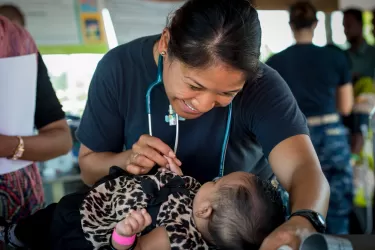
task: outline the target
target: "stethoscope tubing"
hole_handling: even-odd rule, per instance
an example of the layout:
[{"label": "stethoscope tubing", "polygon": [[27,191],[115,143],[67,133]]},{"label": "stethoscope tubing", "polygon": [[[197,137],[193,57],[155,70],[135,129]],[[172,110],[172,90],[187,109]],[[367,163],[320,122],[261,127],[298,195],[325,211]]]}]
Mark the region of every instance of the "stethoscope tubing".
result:
[{"label": "stethoscope tubing", "polygon": [[[152,124],[151,101],[151,92],[155,86],[162,83],[163,63],[163,57],[160,55],[158,59],[158,66],[157,77],[155,81],[148,87],[146,94],[146,110],[148,117],[148,123],[149,135],[153,137],[152,128]],[[224,168],[226,153],[228,145],[231,124],[232,114],[232,102],[228,106],[228,112],[225,132],[224,136],[224,140],[222,146],[220,162],[219,171],[219,177],[222,177],[224,174]],[[179,141],[179,118],[177,114],[175,114],[176,124],[176,130],[174,150],[175,154],[177,154],[178,145]]]}]

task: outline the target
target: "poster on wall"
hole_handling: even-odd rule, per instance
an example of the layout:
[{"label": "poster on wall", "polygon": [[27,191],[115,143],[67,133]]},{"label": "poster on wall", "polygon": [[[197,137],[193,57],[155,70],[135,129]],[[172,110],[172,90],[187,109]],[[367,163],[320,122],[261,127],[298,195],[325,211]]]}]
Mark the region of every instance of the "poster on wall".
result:
[{"label": "poster on wall", "polygon": [[98,5],[97,0],[79,0],[79,4],[80,12],[83,13],[97,13],[98,11]]},{"label": "poster on wall", "polygon": [[95,44],[106,43],[106,41],[104,29],[103,24],[100,13],[94,13],[90,14],[86,13],[82,13],[81,16],[81,21],[82,33],[83,39],[86,44]]}]

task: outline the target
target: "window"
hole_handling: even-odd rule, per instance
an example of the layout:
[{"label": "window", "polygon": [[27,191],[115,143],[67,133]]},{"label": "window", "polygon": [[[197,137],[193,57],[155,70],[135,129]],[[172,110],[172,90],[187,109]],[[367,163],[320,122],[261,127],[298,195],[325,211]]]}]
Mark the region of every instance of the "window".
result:
[{"label": "window", "polygon": [[86,103],[89,85],[98,62],[104,56],[101,54],[74,54],[70,55],[44,55],[43,59],[46,63],[53,86],[65,112],[71,115],[81,116],[83,112]]},{"label": "window", "polygon": [[340,11],[336,11],[332,13],[331,18],[331,19],[332,39],[334,43],[343,49],[347,49],[349,45],[348,45],[344,31],[343,22],[343,13]]}]

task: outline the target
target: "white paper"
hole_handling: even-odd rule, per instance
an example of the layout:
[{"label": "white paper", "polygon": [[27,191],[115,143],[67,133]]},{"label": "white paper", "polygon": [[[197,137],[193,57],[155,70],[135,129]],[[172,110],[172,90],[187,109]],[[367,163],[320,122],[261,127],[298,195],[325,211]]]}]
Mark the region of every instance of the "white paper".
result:
[{"label": "white paper", "polygon": [[[0,58],[0,134],[12,136],[29,136],[34,134],[34,120],[36,96],[37,68],[37,57],[35,53],[30,55],[7,58]],[[9,173],[25,167],[33,162],[18,160],[16,161],[0,158],[0,174]]]}]

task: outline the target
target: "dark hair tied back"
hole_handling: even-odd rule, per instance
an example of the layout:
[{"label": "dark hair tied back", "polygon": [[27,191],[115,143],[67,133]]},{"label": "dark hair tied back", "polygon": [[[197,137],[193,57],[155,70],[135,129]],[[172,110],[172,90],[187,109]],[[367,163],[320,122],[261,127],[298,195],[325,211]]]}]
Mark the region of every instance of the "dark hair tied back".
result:
[{"label": "dark hair tied back", "polygon": [[169,53],[170,56],[177,59],[191,67],[198,68],[207,67],[219,63],[223,63],[235,69],[243,71],[249,78],[257,76],[258,70],[261,41],[261,29],[257,12],[248,0],[188,0],[185,4],[174,13],[168,20],[167,26],[170,32]]},{"label": "dark hair tied back", "polygon": [[308,1],[299,1],[291,6],[289,12],[290,16],[290,24],[294,26],[292,27],[297,30],[308,28],[312,27],[312,26],[317,20],[316,14],[317,12],[316,8]]}]

